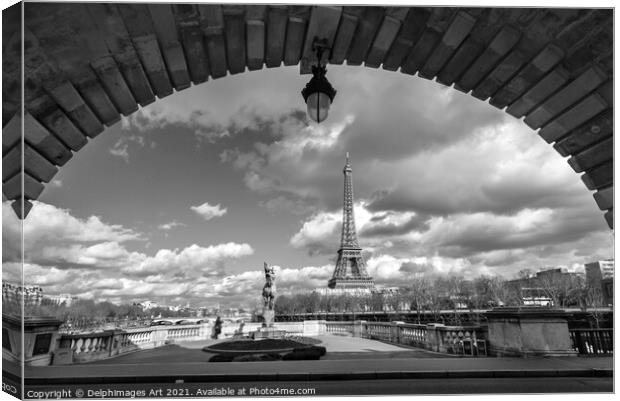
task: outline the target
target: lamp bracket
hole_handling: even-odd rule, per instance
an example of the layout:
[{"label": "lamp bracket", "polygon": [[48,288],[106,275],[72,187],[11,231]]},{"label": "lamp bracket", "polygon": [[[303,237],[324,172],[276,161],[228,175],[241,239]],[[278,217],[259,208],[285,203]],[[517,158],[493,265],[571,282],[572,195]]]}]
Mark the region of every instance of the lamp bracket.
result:
[{"label": "lamp bracket", "polygon": [[327,38],[325,38],[319,39],[318,36],[314,36],[312,44],[312,50],[316,55],[317,59],[317,63],[319,67],[321,66],[321,62],[323,53],[325,50],[330,50],[331,48],[328,43],[328,42]]}]

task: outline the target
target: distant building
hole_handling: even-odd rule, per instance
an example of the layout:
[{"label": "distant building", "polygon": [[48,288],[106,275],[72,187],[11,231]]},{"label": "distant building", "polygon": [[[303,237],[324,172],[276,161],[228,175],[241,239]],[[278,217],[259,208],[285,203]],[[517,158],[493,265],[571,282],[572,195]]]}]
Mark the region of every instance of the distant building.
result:
[{"label": "distant building", "polygon": [[337,296],[341,295],[362,296],[369,295],[373,292],[370,288],[366,287],[352,288],[347,287],[327,288],[322,287],[320,288],[316,288],[314,291],[320,295],[325,296]]},{"label": "distant building", "polygon": [[537,287],[530,288],[526,287],[521,287],[521,293],[523,305],[528,306],[553,306],[553,300],[547,296],[543,288]]},{"label": "distant building", "polygon": [[586,276],[586,285],[590,288],[601,290],[603,305],[613,306],[613,289],[614,267],[614,259],[609,260],[598,261],[585,264]]},{"label": "distant building", "polygon": [[2,300],[8,304],[18,305],[21,304],[21,299],[23,294],[24,306],[39,306],[43,297],[43,291],[41,287],[37,286],[22,286],[4,281],[2,283]]},{"label": "distant building", "polygon": [[73,302],[78,300],[78,297],[74,296],[73,295],[64,293],[66,294],[52,295],[48,295],[44,297],[46,299],[50,301],[55,304],[60,305],[65,304],[65,306],[70,306]]},{"label": "distant building", "polygon": [[550,286],[559,285],[562,279],[577,279],[583,276],[583,273],[573,272],[569,272],[562,268],[552,268],[537,272],[535,275],[508,281],[507,284],[519,291],[523,305],[534,306],[555,306],[552,299],[548,296],[546,291]]},{"label": "distant building", "polygon": [[376,292],[386,295],[391,294],[398,294],[401,292],[401,288],[399,287],[390,287],[376,286]]},{"label": "distant building", "polygon": [[151,309],[156,308],[160,305],[156,304],[158,303],[154,301],[145,300],[147,301],[143,301],[136,303],[134,303],[134,305],[139,306],[144,310],[148,310]]}]

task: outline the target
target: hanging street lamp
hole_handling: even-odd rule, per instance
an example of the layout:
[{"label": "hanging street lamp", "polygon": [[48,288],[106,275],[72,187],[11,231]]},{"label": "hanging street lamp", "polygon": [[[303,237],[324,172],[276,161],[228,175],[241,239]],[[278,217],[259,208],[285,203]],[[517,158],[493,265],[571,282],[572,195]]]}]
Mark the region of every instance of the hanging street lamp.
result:
[{"label": "hanging street lamp", "polygon": [[312,120],[318,123],[322,122],[327,118],[329,109],[337,92],[329,82],[326,77],[326,67],[322,65],[322,56],[324,50],[329,49],[326,39],[319,40],[316,36],[313,42],[312,49],[315,53],[317,57],[317,65],[311,67],[313,76],[301,93],[307,105],[307,114]]}]

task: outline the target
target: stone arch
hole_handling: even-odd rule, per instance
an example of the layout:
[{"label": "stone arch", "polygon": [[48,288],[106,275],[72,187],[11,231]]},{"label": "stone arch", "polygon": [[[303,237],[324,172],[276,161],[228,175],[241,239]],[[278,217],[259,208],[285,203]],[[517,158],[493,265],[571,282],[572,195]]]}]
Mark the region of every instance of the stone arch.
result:
[{"label": "stone arch", "polygon": [[[312,39],[316,36],[327,39],[332,48],[324,60],[332,64],[363,65],[431,79],[464,92],[521,119],[567,159],[594,197],[611,228],[613,224],[613,14],[611,9],[570,9],[329,6],[71,3],[28,3],[24,3],[24,38],[21,37],[20,3],[3,12],[3,193],[18,214],[24,218],[46,184],[73,155],[107,127],[153,101],[205,81],[257,69],[299,64],[301,74],[309,73]],[[24,120],[20,114],[22,38],[24,45]],[[22,151],[20,133],[24,125],[24,170],[20,166]]]}]

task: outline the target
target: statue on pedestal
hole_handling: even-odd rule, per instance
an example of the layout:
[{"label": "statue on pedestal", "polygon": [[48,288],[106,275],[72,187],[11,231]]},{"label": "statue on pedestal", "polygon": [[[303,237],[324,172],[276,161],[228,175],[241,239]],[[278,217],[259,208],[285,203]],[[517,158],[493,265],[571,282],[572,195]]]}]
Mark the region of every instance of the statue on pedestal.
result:
[{"label": "statue on pedestal", "polygon": [[263,327],[273,327],[274,313],[274,306],[276,295],[276,286],[275,282],[276,276],[274,267],[269,267],[268,264],[264,261],[265,279],[265,283],[263,287],[262,294],[263,299],[264,303],[263,310],[263,316],[264,320]]}]

